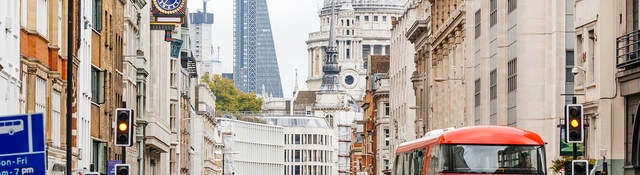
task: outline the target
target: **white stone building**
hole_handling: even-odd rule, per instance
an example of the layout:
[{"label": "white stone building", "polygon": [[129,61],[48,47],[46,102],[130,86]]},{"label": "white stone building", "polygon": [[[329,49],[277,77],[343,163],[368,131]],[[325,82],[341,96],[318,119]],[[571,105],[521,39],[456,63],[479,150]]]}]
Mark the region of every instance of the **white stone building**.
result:
[{"label": "white stone building", "polygon": [[[547,165],[551,165],[551,161],[557,158],[560,153],[560,129],[559,125],[564,116],[563,107],[567,102],[563,94],[567,88],[567,75],[571,75],[565,64],[567,60],[572,60],[574,47],[573,20],[573,1],[557,1],[553,0],[537,1],[520,1],[516,0],[502,1],[495,0],[485,1],[467,1],[464,8],[466,12],[464,33],[455,36],[467,36],[462,40],[455,38],[445,43],[444,51],[440,52],[439,56],[447,56],[456,57],[461,54],[465,55],[466,60],[451,65],[451,69],[462,70],[466,89],[466,100],[461,102],[466,104],[464,122],[455,117],[448,120],[442,120],[439,124],[447,124],[458,127],[461,121],[466,125],[507,125],[525,129],[538,133],[548,145],[546,151]],[[463,54],[459,49],[465,50]]]},{"label": "white stone building", "polygon": [[[91,127],[92,88],[91,83],[77,83],[76,95],[77,103],[76,101],[77,111],[76,115],[77,123],[77,147],[79,156],[77,168],[87,173],[91,167],[92,148]],[[78,58],[79,60],[77,74],[77,82],[91,82],[92,58],[92,37],[93,32],[91,27],[83,28],[78,32],[81,36],[80,47],[78,51]],[[92,13],[93,1],[87,1],[86,3],[82,3],[81,14],[83,23],[93,24]]]},{"label": "white stone building", "polygon": [[283,127],[274,125],[255,123],[225,118],[216,118],[218,124],[218,128],[222,135],[225,146],[223,153],[223,160],[224,164],[223,169],[224,175],[254,175],[258,174],[265,175],[281,175],[284,171],[284,131]]},{"label": "white stone building", "polygon": [[282,126],[284,129],[284,175],[297,175],[302,174],[325,175],[333,175],[337,174],[336,165],[333,158],[334,152],[334,142],[332,142],[335,136],[332,128],[324,118],[302,115],[278,116],[263,117],[271,124]]},{"label": "white stone building", "polygon": [[4,32],[0,32],[0,48],[2,48],[2,52],[0,52],[0,116],[5,115],[10,115],[22,113],[19,100],[21,83],[20,70],[20,1],[5,1],[0,7],[0,28]]},{"label": "white stone building", "polygon": [[[391,19],[401,15],[403,10],[402,4],[403,0],[371,0],[367,1],[357,0],[338,0],[335,4],[337,15],[335,26],[336,30],[338,61],[342,69],[338,79],[348,93],[357,101],[361,101],[364,96],[366,72],[367,66],[366,62],[369,55],[388,55],[390,50],[390,37]],[[324,51],[328,44],[330,26],[331,4],[332,0],[325,0],[324,5],[319,13],[320,22],[320,31],[310,33],[307,41],[309,65],[308,70],[307,85],[308,89],[314,91],[319,90],[322,82],[322,78],[324,74],[322,68],[325,55]]]},{"label": "white stone building", "polygon": [[190,119],[190,125],[191,127],[189,145],[190,153],[181,153],[184,154],[190,154],[190,173],[198,175],[217,175],[222,174],[222,168],[220,165],[222,160],[218,160],[221,156],[221,151],[219,146],[223,144],[214,118],[215,112],[215,103],[216,97],[209,89],[207,85],[201,84],[196,87],[199,95],[195,98],[197,99],[196,115]]},{"label": "white stone building", "polygon": [[[412,84],[412,79],[416,69],[414,61],[414,45],[407,39],[406,34],[409,29],[417,18],[417,8],[414,0],[410,0],[405,3],[406,9],[402,15],[392,20],[395,20],[391,32],[391,48],[389,72],[390,89],[389,90],[390,120],[390,133],[391,139],[390,144],[391,150],[395,150],[396,146],[401,143],[407,141],[417,138],[418,133],[421,123],[422,116],[417,115],[422,108],[417,106],[415,90],[421,88],[414,88]],[[395,151],[391,151],[391,156],[395,158]],[[378,144],[382,141],[378,139]]]}]

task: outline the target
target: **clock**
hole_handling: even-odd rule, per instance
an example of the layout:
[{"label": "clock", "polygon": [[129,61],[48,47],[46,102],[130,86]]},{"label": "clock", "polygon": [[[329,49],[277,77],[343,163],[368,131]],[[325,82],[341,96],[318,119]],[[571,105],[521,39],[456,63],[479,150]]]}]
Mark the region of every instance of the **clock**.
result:
[{"label": "clock", "polygon": [[184,5],[186,0],[152,0],[159,11],[165,14],[174,14],[178,11],[181,10]]},{"label": "clock", "polygon": [[352,75],[348,75],[344,78],[346,79],[344,80],[347,85],[352,85],[354,82],[354,77]]}]

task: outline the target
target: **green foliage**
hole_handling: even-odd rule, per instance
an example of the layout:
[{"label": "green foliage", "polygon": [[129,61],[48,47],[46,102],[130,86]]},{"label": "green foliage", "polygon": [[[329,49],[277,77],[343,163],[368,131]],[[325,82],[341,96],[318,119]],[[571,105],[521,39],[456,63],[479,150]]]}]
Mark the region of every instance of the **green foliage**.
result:
[{"label": "green foliage", "polygon": [[201,82],[207,84],[216,97],[216,111],[262,111],[262,99],[257,97],[254,93],[245,93],[235,88],[234,83],[231,79],[224,78],[220,75],[214,75],[211,78],[207,73],[201,78]]}]

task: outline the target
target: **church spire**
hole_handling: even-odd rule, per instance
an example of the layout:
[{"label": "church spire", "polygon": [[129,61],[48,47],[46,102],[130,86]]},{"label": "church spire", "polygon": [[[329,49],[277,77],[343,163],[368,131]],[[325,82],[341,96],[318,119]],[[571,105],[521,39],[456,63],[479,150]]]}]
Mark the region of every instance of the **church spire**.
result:
[{"label": "church spire", "polygon": [[335,11],[335,1],[332,1],[331,6],[331,13],[329,37],[328,45],[325,50],[326,57],[324,60],[324,64],[322,69],[324,74],[322,79],[321,90],[329,91],[340,90],[340,84],[338,80],[338,74],[340,73],[341,69],[337,61],[337,56],[338,54],[336,46],[335,47],[336,41],[334,20],[336,12]]}]

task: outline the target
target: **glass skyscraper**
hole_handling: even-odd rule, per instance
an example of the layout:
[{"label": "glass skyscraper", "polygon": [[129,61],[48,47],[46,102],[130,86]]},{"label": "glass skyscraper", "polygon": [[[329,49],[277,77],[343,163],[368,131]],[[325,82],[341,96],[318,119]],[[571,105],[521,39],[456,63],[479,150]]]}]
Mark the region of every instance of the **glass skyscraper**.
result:
[{"label": "glass skyscraper", "polygon": [[269,95],[273,97],[283,97],[282,88],[270,23],[266,0],[234,0],[234,81],[237,88],[245,92],[255,92],[256,94]]}]

